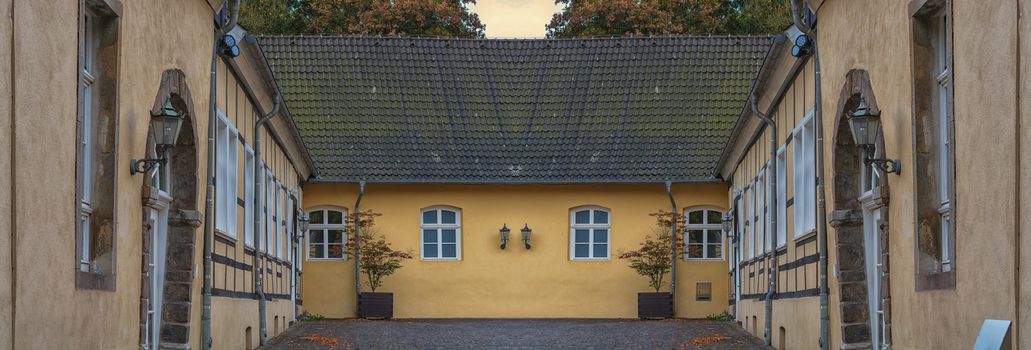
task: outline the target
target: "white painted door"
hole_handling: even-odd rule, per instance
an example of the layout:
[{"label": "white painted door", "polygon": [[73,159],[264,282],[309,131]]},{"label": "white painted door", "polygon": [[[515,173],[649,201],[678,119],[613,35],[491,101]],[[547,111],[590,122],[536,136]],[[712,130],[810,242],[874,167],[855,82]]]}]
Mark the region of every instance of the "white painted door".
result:
[{"label": "white painted door", "polygon": [[883,338],[884,332],[884,314],[882,305],[881,282],[883,271],[883,264],[881,259],[880,228],[883,223],[882,208],[870,209],[874,205],[869,205],[875,198],[872,190],[880,185],[881,173],[875,167],[867,166],[862,180],[863,194],[860,198],[863,208],[863,215],[865,258],[865,269],[867,285],[869,321],[871,332],[871,349],[881,349],[887,345]]},{"label": "white painted door", "polygon": [[145,347],[152,349],[159,349],[164,285],[165,278],[168,237],[168,228],[169,208],[172,197],[169,193],[168,174],[168,166],[160,166],[153,174],[152,183],[158,190],[158,200],[154,209],[150,211],[149,219],[152,229],[150,253],[150,303],[148,312],[147,329],[148,338]]}]

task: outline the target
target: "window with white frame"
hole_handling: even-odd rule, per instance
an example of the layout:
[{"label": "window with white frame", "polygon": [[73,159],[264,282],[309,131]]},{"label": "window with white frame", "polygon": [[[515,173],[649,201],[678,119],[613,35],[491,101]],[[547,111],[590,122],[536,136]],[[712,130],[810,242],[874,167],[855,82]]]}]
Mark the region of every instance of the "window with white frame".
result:
[{"label": "window with white frame", "polygon": [[916,211],[917,253],[917,290],[925,290],[951,288],[955,286],[955,277],[947,273],[955,270],[956,221],[954,120],[952,79],[954,75],[952,38],[953,34],[951,0],[927,0],[913,14],[912,28],[914,89],[922,93],[914,94],[914,126],[918,131],[914,142],[915,164],[913,168],[918,179],[914,191]]},{"label": "window with white frame", "polygon": [[766,175],[765,170],[761,171],[756,180],[756,184],[757,188],[755,192],[756,200],[756,223],[755,227],[757,234],[757,241],[758,255],[761,255],[764,251],[768,251],[770,240],[768,236],[769,233],[767,225],[767,201],[768,197]]},{"label": "window with white frame", "polygon": [[605,260],[610,258],[610,234],[611,230],[610,211],[599,208],[579,208],[571,211],[570,246],[570,255],[572,260]]},{"label": "window with white frame", "polygon": [[237,232],[238,180],[238,132],[223,112],[218,110],[218,123],[216,151],[216,229],[229,236],[236,237]]},{"label": "window with white frame", "polygon": [[794,210],[794,219],[795,237],[800,236],[815,230],[816,220],[816,193],[815,189],[816,183],[815,154],[815,128],[813,115],[811,110],[804,120],[793,132],[793,146]]},{"label": "window with white frame", "polygon": [[270,170],[266,170],[265,181],[264,213],[265,231],[263,235],[263,251],[267,254],[274,253],[274,235],[276,227],[274,214],[275,212],[275,180]]},{"label": "window with white frame", "polygon": [[345,220],[347,214],[345,209],[325,208],[310,210],[308,214],[310,222],[307,236],[308,242],[308,247],[307,260],[341,259],[345,259],[346,233],[346,225]]},{"label": "window with white frame", "polygon": [[421,257],[425,260],[460,260],[461,256],[461,211],[457,209],[448,207],[436,207],[421,210]]},{"label": "window with white frame", "polygon": [[723,250],[722,211],[714,209],[689,209],[684,211],[687,219],[685,224],[686,246],[686,259],[723,259]]},{"label": "window with white frame", "polygon": [[749,184],[745,191],[745,196],[747,200],[746,221],[746,239],[748,247],[746,248],[748,255],[747,255],[749,259],[754,258],[756,254],[756,244],[755,215],[755,203],[754,190],[755,182]]},{"label": "window with white frame", "polygon": [[276,209],[276,240],[275,253],[278,258],[283,258],[283,253],[284,247],[286,241],[285,237],[284,208],[285,191],[279,181],[276,181],[274,190],[276,195],[275,203]]},{"label": "window with white frame", "polygon": [[777,200],[776,204],[777,208],[777,248],[786,246],[787,235],[786,237],[787,227],[787,222],[786,217],[787,209],[786,205],[787,201],[787,181],[786,156],[785,147],[782,147],[777,154],[777,181],[776,186]]},{"label": "window with white frame", "polygon": [[746,204],[745,199],[748,195],[743,191],[738,193],[737,204],[735,212],[737,219],[737,223],[735,229],[737,233],[737,262],[739,263],[744,260],[745,254],[745,243],[747,239],[746,222]]},{"label": "window with white frame", "polygon": [[119,21],[119,13],[103,1],[86,0],[80,2],[78,62],[78,69],[75,76],[78,91],[76,121],[75,205],[76,219],[74,242],[75,246],[75,263],[77,288],[91,289],[114,290],[116,227],[115,218],[116,196],[115,175],[117,171],[115,152],[117,141],[118,102],[117,97]]},{"label": "window with white frame", "polygon": [[295,202],[292,194],[288,192],[285,210],[286,214],[286,224],[285,222],[287,240],[286,249],[288,257],[288,261],[295,262],[294,245],[295,239],[294,230],[296,225],[294,219],[296,209],[294,207]]},{"label": "window with white frame", "polygon": [[254,248],[254,215],[255,201],[254,184],[255,178],[254,169],[255,163],[254,152],[250,146],[245,146],[245,165],[244,190],[245,194],[244,203],[244,220],[245,246]]}]

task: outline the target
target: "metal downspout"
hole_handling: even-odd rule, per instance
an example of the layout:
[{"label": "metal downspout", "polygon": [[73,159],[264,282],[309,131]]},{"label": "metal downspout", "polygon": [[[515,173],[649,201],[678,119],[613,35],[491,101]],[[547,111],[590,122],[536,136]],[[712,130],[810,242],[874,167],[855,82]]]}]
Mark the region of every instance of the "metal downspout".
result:
[{"label": "metal downspout", "polygon": [[272,110],[256,122],[254,128],[254,179],[253,187],[255,201],[253,206],[255,257],[256,261],[253,267],[255,282],[255,292],[258,298],[259,318],[259,345],[266,345],[267,335],[266,304],[266,297],[263,290],[264,264],[264,254],[261,239],[264,235],[258,233],[263,232],[262,221],[263,213],[262,209],[266,200],[264,197],[265,193],[264,185],[265,177],[261,160],[262,138],[262,128],[274,117],[278,114],[281,107],[282,96],[277,92]]},{"label": "metal downspout", "polygon": [[829,350],[829,330],[830,326],[829,312],[828,259],[828,239],[826,223],[826,204],[825,187],[823,114],[821,69],[819,49],[819,42],[815,37],[815,31],[801,20],[802,7],[799,0],[791,0],[793,22],[799,29],[809,37],[813,44],[815,109],[814,113],[816,138],[815,165],[818,176],[816,182],[817,207],[816,224],[819,256],[818,271],[819,278],[820,328],[820,350]]},{"label": "metal downspout", "polygon": [[768,170],[766,190],[770,192],[770,200],[767,205],[770,218],[770,227],[774,228],[771,235],[770,229],[766,231],[771,243],[772,249],[770,262],[767,266],[768,286],[765,302],[765,315],[764,342],[767,347],[772,345],[772,323],[773,301],[777,288],[777,270],[779,266],[776,252],[778,245],[778,223],[777,218],[778,214],[777,173],[777,127],[776,122],[760,111],[757,104],[757,99],[753,91],[750,103],[753,114],[766,124],[770,129],[770,163]]},{"label": "metal downspout", "polygon": [[211,318],[211,299],[213,280],[212,254],[214,243],[214,181],[216,162],[215,140],[217,131],[217,118],[216,114],[217,102],[217,69],[218,51],[220,40],[227,32],[236,26],[238,17],[240,0],[233,0],[230,6],[231,15],[228,23],[215,31],[212,47],[210,70],[209,105],[207,140],[207,159],[205,201],[203,257],[203,272],[201,332],[201,349],[210,350],[212,343]]},{"label": "metal downspout", "polygon": [[358,222],[359,222],[360,205],[365,193],[365,181],[359,181],[359,192],[354,207],[354,249],[355,271],[355,315],[361,317],[358,313],[359,307],[359,301],[361,293],[360,270],[360,234]]},{"label": "metal downspout", "polygon": [[673,315],[675,318],[676,312],[676,295],[675,291],[676,283],[676,268],[678,260],[677,237],[677,220],[678,208],[671,190],[672,183],[668,180],[665,184],[671,207],[671,220],[672,224],[671,231],[671,274],[670,285]]}]

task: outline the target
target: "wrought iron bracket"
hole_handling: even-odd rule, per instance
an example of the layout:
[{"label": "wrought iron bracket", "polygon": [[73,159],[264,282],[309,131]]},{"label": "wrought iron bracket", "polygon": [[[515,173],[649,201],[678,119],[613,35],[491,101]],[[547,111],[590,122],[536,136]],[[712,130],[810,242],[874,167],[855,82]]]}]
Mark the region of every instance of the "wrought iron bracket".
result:
[{"label": "wrought iron bracket", "polygon": [[886,173],[890,173],[899,174],[901,171],[901,162],[896,159],[873,159],[869,158],[864,160],[867,165],[874,165],[880,170]]},{"label": "wrought iron bracket", "polygon": [[161,165],[163,166],[168,160],[164,158],[149,158],[147,159],[134,159],[130,161],[130,171],[132,176],[138,173],[145,173],[153,170],[155,166]]}]

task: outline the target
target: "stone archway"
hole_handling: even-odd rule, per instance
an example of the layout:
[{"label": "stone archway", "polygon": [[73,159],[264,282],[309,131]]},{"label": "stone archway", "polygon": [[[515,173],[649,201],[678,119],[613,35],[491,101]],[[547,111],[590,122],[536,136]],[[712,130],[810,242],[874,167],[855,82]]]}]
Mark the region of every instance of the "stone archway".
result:
[{"label": "stone archway", "polygon": [[[198,209],[199,155],[197,149],[197,116],[184,72],[176,68],[163,72],[151,112],[159,111],[169,99],[176,110],[186,114],[177,143],[169,152],[167,187],[171,200],[162,200],[151,176],[144,175],[142,194],[143,209],[141,300],[141,344],[145,343],[148,336],[147,325],[150,302],[155,292],[162,292],[161,313],[153,317],[160,317],[160,347],[151,346],[151,348],[172,349],[188,348],[189,341],[196,238],[201,219]],[[151,218],[154,211],[168,207],[167,218],[167,251],[164,261],[163,292],[151,290],[151,243],[154,231]],[[155,155],[154,142],[148,129],[147,156]]]},{"label": "stone archway", "polygon": [[[880,112],[868,74],[865,70],[854,69],[847,73],[834,116],[832,167],[834,200],[829,222],[836,234],[837,267],[841,323],[842,348],[871,348],[874,333],[880,339],[890,339],[890,289],[888,283],[888,184],[887,177],[882,176],[876,185],[866,185],[863,176],[864,166],[862,151],[854,142],[846,116],[855,111],[861,99],[875,112]],[[870,221],[870,212],[877,212],[877,224],[872,228],[876,246],[871,244],[869,248],[876,251],[874,256],[880,259],[882,270],[871,276],[867,262],[869,256],[867,234],[870,227],[864,220]],[[871,314],[870,292],[878,299],[882,313],[878,315]],[[883,136],[878,137],[876,158],[883,158],[884,147]],[[880,324],[882,319],[884,326],[874,330],[871,325],[871,317]],[[876,291],[868,290],[873,277],[879,287]]]}]

